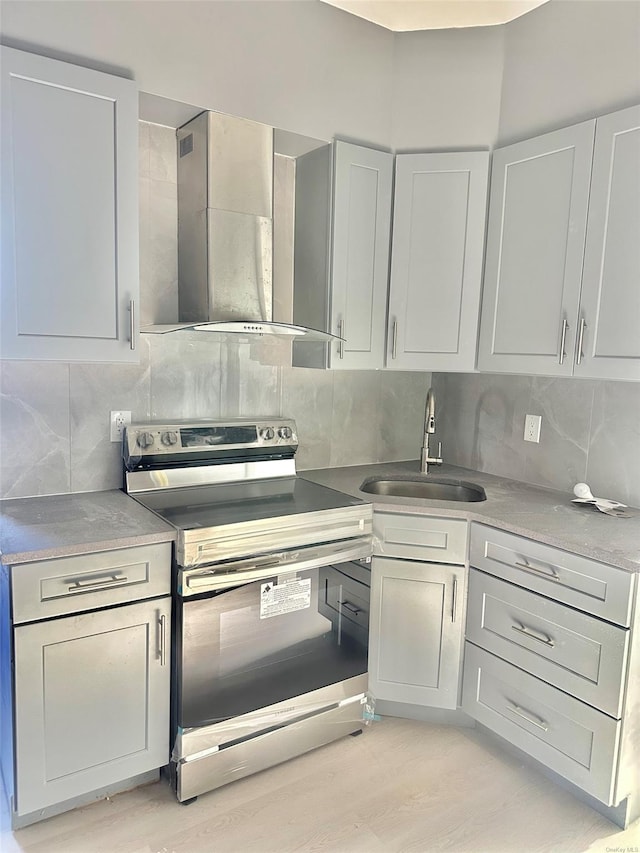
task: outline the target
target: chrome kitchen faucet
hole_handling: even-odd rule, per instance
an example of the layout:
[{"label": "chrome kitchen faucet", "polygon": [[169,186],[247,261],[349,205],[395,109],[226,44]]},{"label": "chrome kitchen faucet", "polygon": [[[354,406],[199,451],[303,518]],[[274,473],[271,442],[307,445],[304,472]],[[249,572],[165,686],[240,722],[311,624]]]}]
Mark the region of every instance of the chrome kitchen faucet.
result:
[{"label": "chrome kitchen faucet", "polygon": [[420,472],[424,474],[428,474],[428,464],[442,464],[441,452],[442,446],[441,442],[438,443],[438,453],[437,457],[429,457],[429,435],[435,434],[436,429],[435,410],[435,395],[432,388],[429,388],[426,399],[425,416],[424,433],[423,444],[421,449]]}]

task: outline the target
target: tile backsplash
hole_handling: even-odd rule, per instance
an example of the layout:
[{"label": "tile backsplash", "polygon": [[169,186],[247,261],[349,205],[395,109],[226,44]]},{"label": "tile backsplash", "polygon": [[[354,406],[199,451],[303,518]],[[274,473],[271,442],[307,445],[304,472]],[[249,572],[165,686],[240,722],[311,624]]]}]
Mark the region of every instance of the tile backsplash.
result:
[{"label": "tile backsplash", "polygon": [[[122,477],[120,446],[109,439],[109,411],[130,409],[133,420],[274,415],[295,418],[301,442],[296,461],[299,469],[412,458],[419,456],[425,397],[431,374],[364,371],[325,371],[290,367],[289,344],[259,338],[249,344],[232,337],[222,342],[200,332],[182,332],[176,335],[140,336],[140,365],[76,364],[45,362],[5,361],[0,364],[0,497],[13,497],[120,488]],[[175,131],[140,121],[139,171],[141,323],[165,323],[177,320],[177,212]]]},{"label": "tile backsplash", "polygon": [[[437,439],[443,442],[443,457],[447,462],[551,488],[570,491],[576,482],[583,481],[589,484],[594,494],[640,507],[640,383],[490,374],[436,374],[433,379],[437,402]],[[540,443],[523,442],[525,414],[542,415]]]},{"label": "tile backsplash", "polygon": [[109,442],[109,411],[131,409],[133,421],[198,417],[285,416],[296,419],[300,441],[297,459],[298,469],[415,458],[419,455],[425,394],[430,381],[430,374],[344,371],[332,372],[262,364],[259,359],[265,357],[259,344],[214,342],[201,333],[189,332],[174,336],[144,336],[141,342],[141,365],[75,364],[40,362],[4,361],[0,366],[2,420],[0,482],[1,497],[14,497],[120,488],[122,475],[119,444]]},{"label": "tile backsplash", "polygon": [[[15,361],[0,362],[0,497],[11,497],[120,488],[122,475],[119,444],[109,442],[109,411],[130,410],[135,421],[198,417],[285,416],[296,419],[301,440],[297,458],[299,469],[419,458],[426,391],[432,381],[431,374],[389,371],[325,371],[290,367],[288,345],[264,339],[249,343],[231,339],[222,342],[195,331],[177,335],[142,336],[140,365],[82,364]],[[437,401],[437,436],[447,462],[566,491],[576,482],[586,479],[595,493],[640,506],[640,383],[629,383],[479,374],[436,374],[433,378]],[[139,151],[141,318],[143,323],[171,322],[177,320],[177,204],[174,130],[141,122]],[[542,415],[541,444],[524,443],[522,436],[525,413]]]}]

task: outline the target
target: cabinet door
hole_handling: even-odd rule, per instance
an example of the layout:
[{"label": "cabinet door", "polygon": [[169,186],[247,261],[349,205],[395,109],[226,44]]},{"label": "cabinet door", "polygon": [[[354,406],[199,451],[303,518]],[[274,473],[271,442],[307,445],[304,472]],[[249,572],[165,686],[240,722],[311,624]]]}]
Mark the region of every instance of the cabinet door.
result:
[{"label": "cabinet door", "polygon": [[2,358],[53,359],[68,361],[136,361],[135,308],[138,296],[137,127],[137,89],[132,81],[12,49],[3,47],[1,76],[2,212]]},{"label": "cabinet door", "polygon": [[21,816],[168,764],[169,756],[170,597],[85,614],[20,626],[14,629],[15,655],[15,689],[16,809]]},{"label": "cabinet door", "polygon": [[479,370],[550,375],[572,375],[585,236],[595,121],[590,121],[494,151],[493,159],[485,273],[478,361]]},{"label": "cabinet door", "polygon": [[489,155],[487,151],[453,153],[396,155],[394,219],[389,306],[389,330],[386,367],[404,370],[472,371],[475,367],[484,242]]},{"label": "cabinet door", "polygon": [[366,148],[337,140],[335,147],[332,265],[331,331],[345,339],[344,343],[331,345],[330,366],[335,369],[380,369],[384,362],[385,324],[390,238],[393,154]]},{"label": "cabinet door", "polygon": [[369,662],[369,687],[376,698],[426,706],[452,709],[457,707],[462,635],[463,631],[464,567],[373,557],[372,569]]},{"label": "cabinet door", "polygon": [[579,326],[582,330],[582,349],[576,353],[575,375],[598,378],[640,380],[640,105],[597,119],[592,178],[586,241]]}]

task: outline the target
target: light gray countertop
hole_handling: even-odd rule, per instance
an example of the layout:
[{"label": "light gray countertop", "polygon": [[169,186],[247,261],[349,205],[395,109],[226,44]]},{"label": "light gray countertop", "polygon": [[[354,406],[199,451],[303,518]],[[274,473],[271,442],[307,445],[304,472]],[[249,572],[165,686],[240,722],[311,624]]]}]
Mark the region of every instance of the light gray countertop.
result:
[{"label": "light gray countertop", "polygon": [[5,500],[0,501],[0,551],[2,564],[15,565],[49,558],[62,557],[148,544],[174,541],[176,534],[174,528],[153,514],[120,490],[80,493]]},{"label": "light gray countertop", "polygon": [[571,503],[572,494],[530,485],[521,482],[450,465],[443,465],[432,469],[426,478],[449,478],[470,481],[483,487],[487,495],[486,502],[465,503],[372,495],[361,492],[358,488],[366,478],[400,475],[419,476],[419,462],[408,461],[302,471],[299,475],[315,482],[373,503],[374,510],[459,518],[481,522],[633,572],[640,572],[640,511],[629,518],[618,518],[605,515],[594,508]]},{"label": "light gray countertop", "polygon": [[[593,508],[573,504],[569,493],[533,486],[516,481],[444,464],[426,476],[467,480],[481,485],[488,495],[485,502],[469,503],[376,496],[360,492],[359,487],[368,476],[418,475],[418,461],[406,461],[314,470],[299,472],[305,478],[372,503],[376,510],[423,514],[478,521],[634,572],[640,572],[640,513],[630,518],[616,518],[604,515]],[[0,550],[2,563],[14,565],[39,560],[175,540],[175,529],[119,490],[0,500]]]}]

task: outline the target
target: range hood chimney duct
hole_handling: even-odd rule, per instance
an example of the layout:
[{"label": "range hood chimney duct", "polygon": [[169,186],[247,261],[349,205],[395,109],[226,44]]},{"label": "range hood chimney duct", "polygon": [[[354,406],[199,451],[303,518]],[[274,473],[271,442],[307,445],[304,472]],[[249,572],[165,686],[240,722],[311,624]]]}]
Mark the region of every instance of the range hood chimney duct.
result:
[{"label": "range hood chimney duct", "polygon": [[[281,335],[319,341],[333,341],[335,337],[327,333],[294,325],[292,293],[288,299],[274,298],[273,287],[274,130],[269,126],[214,112],[203,112],[177,131],[178,153],[178,280],[180,321],[206,331]],[[274,305],[280,309],[284,303],[287,316],[274,318]]]}]

